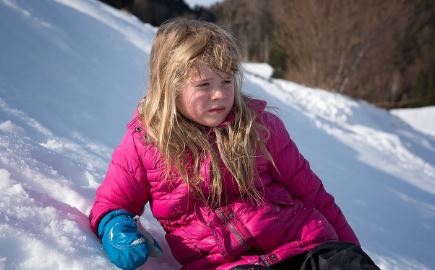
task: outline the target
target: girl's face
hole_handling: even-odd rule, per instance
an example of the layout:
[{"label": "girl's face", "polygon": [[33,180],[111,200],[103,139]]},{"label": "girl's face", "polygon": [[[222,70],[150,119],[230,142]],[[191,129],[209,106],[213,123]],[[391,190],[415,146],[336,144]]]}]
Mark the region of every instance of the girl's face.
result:
[{"label": "girl's face", "polygon": [[211,127],[217,126],[223,122],[233,107],[234,99],[234,80],[233,76],[213,69],[203,62],[197,63],[197,69],[193,69],[190,78],[183,83],[180,93],[177,97],[176,104],[178,111],[187,118],[195,122],[204,126]]}]

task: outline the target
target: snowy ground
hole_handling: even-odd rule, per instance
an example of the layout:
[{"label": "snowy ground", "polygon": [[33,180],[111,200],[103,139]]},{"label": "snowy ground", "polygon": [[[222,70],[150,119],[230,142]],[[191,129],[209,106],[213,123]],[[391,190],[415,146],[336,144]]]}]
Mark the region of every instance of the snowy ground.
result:
[{"label": "snowy ground", "polygon": [[434,122],[435,114],[435,106],[429,106],[429,107],[401,109],[392,110],[391,112],[409,124],[410,126],[419,131],[435,137],[435,120]]},{"label": "snowy ground", "polygon": [[183,1],[185,2],[192,8],[196,7],[194,6],[199,6],[208,7],[216,3],[222,2],[224,0],[187,0]]},{"label": "snowy ground", "polygon": [[[145,93],[148,54],[155,30],[131,17],[107,7],[98,2],[87,0],[18,1],[0,0],[0,269],[114,269],[105,257],[98,240],[88,227],[87,215],[93,201],[95,190],[103,178],[111,152],[121,138],[136,103]],[[397,115],[362,102],[317,89],[312,89],[286,81],[269,79],[271,69],[266,65],[246,64],[245,89],[250,95],[266,99],[271,107],[283,118],[292,136],[315,170],[323,180],[327,189],[335,196],[367,251],[383,269],[435,269],[435,138],[404,122]],[[141,269],[178,269],[165,244],[162,229],[147,210],[142,219],[143,225],[158,238],[165,248],[165,257],[151,260]],[[424,123],[435,123],[434,111],[424,114]],[[419,115],[413,122],[423,119]]]}]

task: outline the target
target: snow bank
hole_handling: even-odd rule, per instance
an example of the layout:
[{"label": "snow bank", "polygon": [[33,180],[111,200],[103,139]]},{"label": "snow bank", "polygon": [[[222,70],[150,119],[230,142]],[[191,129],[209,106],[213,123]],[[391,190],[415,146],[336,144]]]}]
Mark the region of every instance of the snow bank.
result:
[{"label": "snow bank", "polygon": [[242,65],[244,72],[251,75],[258,76],[262,78],[267,79],[271,78],[271,77],[273,73],[273,69],[269,64],[265,63],[243,63]]},{"label": "snow bank", "polygon": [[428,107],[417,108],[407,109],[399,109],[391,110],[392,114],[397,116],[406,122],[415,129],[419,131],[435,137],[435,120],[434,122],[435,114],[435,106],[430,106]]}]

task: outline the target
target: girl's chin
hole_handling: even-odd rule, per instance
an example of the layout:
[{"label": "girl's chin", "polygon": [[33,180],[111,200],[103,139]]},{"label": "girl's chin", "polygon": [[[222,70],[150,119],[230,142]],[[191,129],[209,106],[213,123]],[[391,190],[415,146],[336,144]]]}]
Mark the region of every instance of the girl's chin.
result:
[{"label": "girl's chin", "polygon": [[224,122],[225,118],[224,117],[220,119],[215,119],[207,121],[203,121],[203,122],[199,124],[202,124],[204,126],[214,128],[212,127],[216,127],[220,125]]}]

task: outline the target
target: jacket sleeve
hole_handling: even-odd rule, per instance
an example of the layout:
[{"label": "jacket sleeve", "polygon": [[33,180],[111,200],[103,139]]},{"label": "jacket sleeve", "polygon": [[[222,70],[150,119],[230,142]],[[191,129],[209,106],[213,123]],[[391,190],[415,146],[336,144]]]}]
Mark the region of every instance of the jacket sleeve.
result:
[{"label": "jacket sleeve", "polygon": [[302,201],[306,207],[313,207],[321,212],[335,229],[338,235],[339,240],[352,243],[360,246],[360,244],[354,232],[340,209],[335,202],[333,196],[326,191],[321,181],[316,174],[312,171],[308,162],[302,155],[295,144],[290,137],[282,121],[276,116],[267,112],[266,122],[270,132],[270,138],[268,142],[267,147],[275,163],[275,168],[271,168],[273,178],[282,183],[293,197]]},{"label": "jacket sleeve", "polygon": [[122,209],[136,215],[141,215],[148,200],[149,194],[149,185],[143,164],[137,152],[134,135],[127,132],[121,143],[114,151],[104,180],[97,190],[95,200],[89,216],[91,228],[95,233],[97,232],[98,224],[105,214],[114,210]]}]

